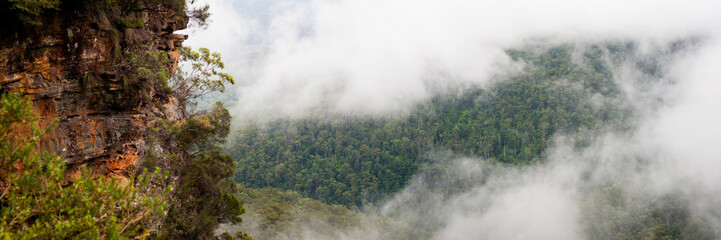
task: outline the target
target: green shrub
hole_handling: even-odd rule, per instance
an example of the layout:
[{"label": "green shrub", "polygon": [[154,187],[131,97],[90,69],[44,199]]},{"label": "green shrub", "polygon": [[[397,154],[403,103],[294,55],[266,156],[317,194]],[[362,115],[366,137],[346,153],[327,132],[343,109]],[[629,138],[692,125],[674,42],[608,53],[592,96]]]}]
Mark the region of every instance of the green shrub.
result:
[{"label": "green shrub", "polygon": [[134,179],[136,184],[121,183],[115,179],[102,176],[94,179],[91,170],[82,167],[80,176],[65,183],[66,171],[63,160],[51,153],[36,154],[34,148],[39,138],[54,127],[54,123],[44,128],[38,127],[39,118],[33,113],[30,101],[19,93],[5,93],[0,98],[0,160],[1,170],[0,179],[2,183],[0,201],[0,239],[95,239],[99,238],[126,239],[141,237],[149,233],[145,225],[163,217],[167,212],[167,205],[164,201],[171,188],[160,189],[150,184],[167,177],[167,173],[163,176],[158,168],[153,174],[144,173]]},{"label": "green shrub", "polygon": [[41,25],[39,18],[42,14],[48,10],[58,10],[61,3],[61,0],[7,0],[10,4],[10,10],[15,13],[20,21],[25,24],[30,25]]}]

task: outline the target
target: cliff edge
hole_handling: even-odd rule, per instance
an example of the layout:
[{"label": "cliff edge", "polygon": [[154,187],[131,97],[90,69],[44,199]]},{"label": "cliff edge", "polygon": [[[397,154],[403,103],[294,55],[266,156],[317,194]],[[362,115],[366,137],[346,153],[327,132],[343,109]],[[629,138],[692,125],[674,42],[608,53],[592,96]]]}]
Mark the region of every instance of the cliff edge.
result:
[{"label": "cliff edge", "polygon": [[[113,19],[113,12],[99,12],[89,6],[80,6],[56,12],[44,17],[42,24],[29,29],[0,35],[0,91],[23,91],[31,97],[35,110],[42,118],[42,122],[47,124],[57,120],[58,125],[51,134],[42,140],[39,149],[54,152],[66,160],[70,175],[77,174],[80,166],[85,165],[93,168],[96,174],[125,178],[131,174],[142,161],[148,148],[147,133],[156,114],[178,119],[183,117],[177,102],[170,94],[166,94],[129,72],[122,64],[130,60],[125,56],[145,49],[156,50],[167,55],[169,61],[161,63],[168,72],[174,72],[180,55],[177,49],[187,36],[172,33],[186,27],[188,19],[184,14],[173,11],[142,11],[127,17]],[[133,20],[135,25],[124,23],[129,19]]]}]

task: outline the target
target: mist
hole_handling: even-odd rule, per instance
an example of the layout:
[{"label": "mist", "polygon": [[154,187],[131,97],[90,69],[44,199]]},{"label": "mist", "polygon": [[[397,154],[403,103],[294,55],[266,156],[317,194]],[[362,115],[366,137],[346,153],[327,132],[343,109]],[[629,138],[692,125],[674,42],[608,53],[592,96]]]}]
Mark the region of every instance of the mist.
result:
[{"label": "mist", "polygon": [[238,78],[238,105],[232,109],[237,117],[250,118],[284,115],[300,115],[320,108],[341,112],[384,114],[406,111],[410,106],[438,92],[452,91],[467,85],[483,85],[488,83],[494,74],[505,71],[511,63],[503,50],[538,39],[550,42],[620,40],[639,40],[642,44],[651,46],[690,36],[715,34],[720,18],[716,13],[720,6],[714,1],[536,1],[414,1],[402,0],[380,1],[248,1],[244,3],[210,0],[212,16],[210,29],[192,32],[187,44],[191,46],[206,47],[223,53],[230,73]]},{"label": "mist", "polygon": [[[628,41],[637,44],[635,59],[657,58],[663,75],[653,79],[643,75],[631,61],[613,65],[614,79],[623,90],[625,102],[635,115],[631,130],[623,132],[609,130],[595,137],[587,148],[574,148],[575,138],[559,134],[549,149],[543,163],[524,167],[509,167],[486,160],[448,154],[434,159],[435,163],[419,172],[407,186],[375,209],[365,210],[364,214],[393,220],[414,228],[427,229],[431,239],[611,239],[594,228],[605,228],[613,220],[632,227],[636,219],[621,212],[604,212],[608,208],[596,198],[605,191],[618,191],[622,209],[631,210],[653,208],[672,196],[672,202],[718,237],[721,231],[721,147],[721,107],[721,65],[721,4],[715,1],[450,1],[414,1],[398,0],[376,1],[271,1],[257,4],[263,13],[253,13],[229,2],[209,1],[214,16],[209,30],[197,30],[196,34],[213,36],[196,38],[193,33],[187,43],[192,46],[206,46],[223,53],[230,73],[238,76],[238,104],[230,110],[236,119],[266,119],[274,117],[300,117],[319,110],[341,113],[360,113],[381,116],[408,112],[416,104],[436,94],[455,93],[470,86],[483,87],[493,85],[501,76],[520,70],[525,63],[512,61],[505,53],[506,49],[531,45],[575,44],[579,48],[596,43]],[[364,222],[350,230],[330,230],[321,224],[307,224],[305,239],[392,239],[394,235],[375,222]],[[675,52],[668,50],[673,43],[684,39],[695,39],[693,46]],[[459,190],[450,191],[457,185],[465,186]]]}]

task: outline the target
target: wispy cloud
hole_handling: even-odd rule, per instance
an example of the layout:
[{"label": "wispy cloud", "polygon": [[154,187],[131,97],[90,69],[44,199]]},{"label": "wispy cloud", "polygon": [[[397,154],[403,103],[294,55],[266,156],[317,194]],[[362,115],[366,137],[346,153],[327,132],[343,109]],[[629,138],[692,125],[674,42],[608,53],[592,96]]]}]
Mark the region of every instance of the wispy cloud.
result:
[{"label": "wispy cloud", "polygon": [[[664,78],[641,82],[633,66],[616,66],[614,76],[639,114],[637,127],[627,133],[606,133],[582,151],[574,150],[561,143],[551,150],[546,163],[513,171],[489,173],[489,181],[479,182],[468,191],[451,197],[425,197],[440,213],[432,216],[442,223],[436,235],[438,239],[583,239],[581,204],[592,190],[624,180],[640,195],[652,198],[673,192],[686,197],[694,214],[712,222],[716,234],[721,233],[721,211],[716,204],[721,201],[721,100],[721,13],[721,1],[579,1],[553,0],[549,1],[397,0],[276,1],[269,3],[267,25],[259,26],[255,20],[231,7],[227,0],[211,0],[215,14],[212,28],[191,37],[190,44],[210,47],[223,52],[236,74],[243,76],[238,89],[240,102],[232,111],[237,118],[300,115],[318,108],[326,108],[332,111],[383,114],[407,111],[410,106],[436,93],[474,85],[485,86],[496,75],[515,68],[503,50],[525,44],[570,42],[583,44],[623,40],[637,43],[639,57],[658,57],[663,60]],[[423,189],[423,181],[416,180],[387,204],[403,211],[388,214],[410,218],[419,214],[417,209],[403,207],[405,199]],[[674,41],[688,38],[703,39],[696,48],[673,55],[653,55],[654,51],[662,51]],[[472,164],[479,174],[485,174],[483,160],[452,160],[449,164]]]}]

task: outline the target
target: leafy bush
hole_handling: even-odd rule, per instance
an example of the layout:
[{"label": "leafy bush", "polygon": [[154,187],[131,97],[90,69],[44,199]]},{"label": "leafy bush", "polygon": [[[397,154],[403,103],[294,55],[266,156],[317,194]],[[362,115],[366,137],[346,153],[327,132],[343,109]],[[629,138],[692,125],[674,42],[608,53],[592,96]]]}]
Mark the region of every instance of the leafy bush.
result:
[{"label": "leafy bush", "polygon": [[163,176],[158,168],[152,175],[145,172],[135,179],[136,184],[126,183],[100,176],[95,179],[89,169],[82,168],[81,175],[65,183],[66,171],[63,160],[53,154],[45,153],[41,155],[35,153],[34,147],[41,136],[53,129],[54,123],[42,129],[38,125],[39,118],[33,114],[31,102],[17,93],[6,93],[1,95],[0,124],[0,155],[2,190],[0,198],[0,239],[66,239],[75,238],[94,239],[99,238],[126,239],[142,237],[150,231],[143,226],[164,216],[167,211],[165,199],[172,188],[158,189],[150,184],[167,177],[167,172]]},{"label": "leafy bush", "polygon": [[61,0],[7,0],[10,4],[10,10],[14,12],[22,23],[30,25],[41,25],[39,18],[45,11],[50,10],[58,10],[61,3]]},{"label": "leafy bush", "polygon": [[159,132],[167,137],[162,141],[175,141],[179,149],[172,151],[178,154],[172,166],[179,174],[178,188],[171,203],[171,207],[162,230],[157,236],[173,239],[205,239],[213,237],[213,232],[219,223],[237,223],[242,221],[241,215],[244,211],[242,204],[234,195],[235,191],[235,186],[231,178],[234,173],[234,166],[233,159],[220,151],[219,144],[223,144],[230,128],[230,113],[219,102],[211,112],[200,114],[175,122],[164,122]]},{"label": "leafy bush", "polygon": [[212,92],[225,92],[225,84],[235,84],[234,80],[232,76],[226,73],[220,72],[225,66],[221,59],[221,55],[216,52],[212,52],[206,48],[200,48],[198,53],[189,47],[180,47],[180,61],[184,63],[189,69],[185,70],[181,67],[171,80],[170,85],[173,90],[175,96],[183,102],[193,104],[192,100],[202,97]]}]

